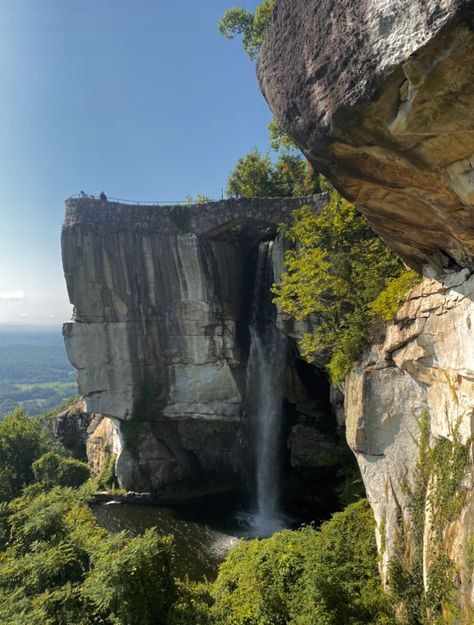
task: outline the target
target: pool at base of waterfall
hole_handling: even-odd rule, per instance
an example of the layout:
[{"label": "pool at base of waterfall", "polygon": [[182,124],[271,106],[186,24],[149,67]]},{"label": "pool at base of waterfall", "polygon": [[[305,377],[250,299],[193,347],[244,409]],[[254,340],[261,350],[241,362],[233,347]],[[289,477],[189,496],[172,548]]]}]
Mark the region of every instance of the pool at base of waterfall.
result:
[{"label": "pool at base of waterfall", "polygon": [[133,535],[143,533],[147,528],[156,527],[160,535],[174,535],[175,555],[175,574],[181,578],[187,578],[192,581],[212,580],[216,577],[219,565],[225,558],[230,550],[240,539],[259,538],[267,537],[294,524],[290,519],[282,516],[269,519],[253,515],[238,508],[234,502],[216,502],[175,508],[112,502],[92,506],[93,513],[99,525],[113,532],[126,531]]}]

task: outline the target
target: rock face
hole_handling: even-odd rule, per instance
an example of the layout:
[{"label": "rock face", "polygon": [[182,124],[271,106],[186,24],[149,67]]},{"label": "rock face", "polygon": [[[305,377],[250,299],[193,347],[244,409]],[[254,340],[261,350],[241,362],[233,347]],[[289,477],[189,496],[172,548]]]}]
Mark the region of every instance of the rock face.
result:
[{"label": "rock face", "polygon": [[77,371],[79,389],[89,412],[107,416],[90,437],[89,456],[96,472],[110,449],[118,454],[117,471],[122,486],[131,490],[154,491],[184,486],[202,487],[208,480],[230,482],[242,475],[242,433],[241,420],[244,410],[250,302],[259,239],[275,237],[277,223],[288,221],[294,209],[308,202],[318,211],[325,196],[295,199],[230,200],[195,206],[161,207],[129,206],[85,198],[67,200],[62,240],[63,263],[70,299],[75,306],[74,321],[64,325],[63,333],[69,358]]},{"label": "rock face", "polygon": [[55,436],[63,447],[71,452],[77,457],[81,459],[86,459],[86,445],[88,437],[88,430],[92,417],[87,411],[84,402],[80,401],[62,412],[55,417],[53,423]]},{"label": "rock face", "polygon": [[[356,454],[370,501],[374,510],[378,529],[378,540],[383,558],[383,574],[386,579],[388,561],[398,556],[401,526],[413,525],[413,494],[416,489],[417,469],[419,465],[422,421],[427,418],[431,445],[450,440],[465,446],[468,455],[474,431],[474,334],[472,329],[474,320],[474,275],[466,270],[436,280],[426,279],[409,293],[408,300],[398,313],[395,322],[388,326],[384,343],[373,347],[361,363],[354,368],[346,383],[346,422],[348,442]],[[474,528],[474,485],[472,479],[472,464],[468,464],[447,505],[455,511],[455,496],[462,495],[462,506],[448,521],[443,529],[444,549],[454,562],[458,573],[458,587],[466,603],[473,605],[472,566],[469,562],[470,543]],[[431,526],[432,505],[428,495],[425,511],[424,544],[425,582],[429,582],[429,571],[436,545]],[[457,479],[455,465],[450,461],[442,476],[445,487]]]},{"label": "rock face", "polygon": [[431,265],[438,271],[451,267],[472,267],[474,254],[474,41],[474,10],[472,0],[393,0],[341,0],[336,3],[326,0],[277,0],[271,26],[259,56],[258,73],[263,93],[283,128],[298,144],[317,169],[323,172],[346,197],[353,200],[388,244],[413,266]]},{"label": "rock face", "polygon": [[[463,614],[470,614],[474,605],[472,577],[472,539],[474,523],[472,440],[474,407],[474,275],[474,83],[474,3],[468,0],[382,1],[277,0],[270,28],[259,57],[258,72],[263,93],[284,130],[297,142],[311,162],[347,197],[353,200],[383,238],[410,265],[423,270],[426,278],[412,291],[393,324],[388,325],[384,343],[373,347],[354,368],[345,385],[345,412],[348,441],[357,457],[378,527],[377,535],[385,582],[389,562],[421,558],[424,586],[436,597],[436,587],[453,590]],[[439,571],[450,561],[442,579]]]}]

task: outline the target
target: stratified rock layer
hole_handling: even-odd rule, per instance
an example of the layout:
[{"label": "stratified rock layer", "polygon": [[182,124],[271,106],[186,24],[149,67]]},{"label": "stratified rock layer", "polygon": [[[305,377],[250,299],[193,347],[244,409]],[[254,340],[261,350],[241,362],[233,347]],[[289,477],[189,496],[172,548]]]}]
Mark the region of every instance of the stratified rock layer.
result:
[{"label": "stratified rock layer", "polygon": [[258,72],[263,93],[282,127],[298,144],[315,167],[324,173],[346,197],[353,200],[388,244],[413,266],[431,265],[437,270],[454,266],[473,266],[474,252],[474,13],[472,0],[395,0],[390,2],[367,0],[277,0],[271,25],[259,57]]},{"label": "stratified rock layer", "polygon": [[130,206],[86,198],[68,199],[62,238],[63,263],[70,299],[75,306],[74,321],[64,325],[63,333],[69,358],[77,371],[79,390],[89,411],[114,419],[103,421],[92,436],[88,451],[96,472],[103,460],[102,439],[118,454],[117,471],[123,487],[134,490],[154,491],[184,484],[197,486],[207,479],[230,481],[241,473],[241,420],[245,395],[245,373],[248,345],[248,319],[258,240],[275,236],[277,224],[289,221],[292,211],[306,202],[318,210],[325,196],[294,199],[238,199],[193,206]]}]

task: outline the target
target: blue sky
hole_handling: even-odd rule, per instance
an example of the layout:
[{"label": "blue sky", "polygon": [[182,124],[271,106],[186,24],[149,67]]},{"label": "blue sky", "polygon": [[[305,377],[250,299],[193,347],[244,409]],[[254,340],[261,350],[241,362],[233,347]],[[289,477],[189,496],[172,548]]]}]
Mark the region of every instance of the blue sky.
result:
[{"label": "blue sky", "polygon": [[135,200],[181,200],[201,193],[218,198],[237,159],[254,147],[266,150],[269,110],[258,89],[253,63],[245,56],[239,41],[228,42],[217,33],[217,22],[227,7],[237,4],[253,11],[259,2],[224,0],[68,0],[1,0],[0,31],[0,324],[14,323],[59,325],[71,316],[62,271],[59,243],[64,199],[82,190],[97,195],[102,189],[111,197]]}]

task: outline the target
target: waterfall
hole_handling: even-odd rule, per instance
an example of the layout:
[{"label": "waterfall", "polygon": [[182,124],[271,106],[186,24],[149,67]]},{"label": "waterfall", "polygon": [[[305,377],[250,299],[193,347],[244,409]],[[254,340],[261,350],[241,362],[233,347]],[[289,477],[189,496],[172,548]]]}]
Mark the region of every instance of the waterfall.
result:
[{"label": "waterfall", "polygon": [[253,426],[253,433],[255,437],[255,479],[256,511],[252,524],[254,533],[259,536],[269,535],[283,527],[284,523],[279,510],[280,453],[282,430],[282,409],[285,371],[287,355],[287,338],[276,326],[276,309],[271,300],[270,289],[273,281],[272,254],[273,242],[262,242],[259,246],[250,324],[250,351],[247,369],[247,412]]}]

